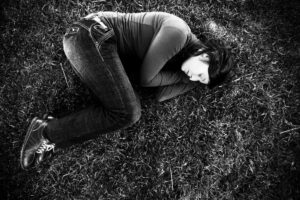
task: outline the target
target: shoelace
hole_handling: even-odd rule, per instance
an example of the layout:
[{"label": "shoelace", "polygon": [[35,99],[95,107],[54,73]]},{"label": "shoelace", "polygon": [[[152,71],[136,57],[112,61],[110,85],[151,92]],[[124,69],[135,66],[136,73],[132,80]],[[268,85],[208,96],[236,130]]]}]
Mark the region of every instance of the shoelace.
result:
[{"label": "shoelace", "polygon": [[56,144],[47,144],[47,141],[43,141],[41,145],[37,150],[36,153],[41,154],[45,151],[49,151],[53,149],[54,149],[55,145]]}]

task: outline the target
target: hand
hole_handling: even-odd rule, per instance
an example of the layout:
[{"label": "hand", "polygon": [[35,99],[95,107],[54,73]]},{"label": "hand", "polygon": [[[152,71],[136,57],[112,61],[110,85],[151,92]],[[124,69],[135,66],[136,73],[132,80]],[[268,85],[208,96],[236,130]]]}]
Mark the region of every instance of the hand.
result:
[{"label": "hand", "polygon": [[180,82],[185,83],[189,83],[192,81],[190,81],[188,76],[184,73],[181,73],[181,75],[182,77]]}]

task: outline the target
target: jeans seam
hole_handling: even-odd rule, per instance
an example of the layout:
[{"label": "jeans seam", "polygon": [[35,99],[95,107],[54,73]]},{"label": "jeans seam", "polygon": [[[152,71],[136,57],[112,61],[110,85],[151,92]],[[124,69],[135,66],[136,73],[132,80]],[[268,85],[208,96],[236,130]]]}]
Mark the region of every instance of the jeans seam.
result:
[{"label": "jeans seam", "polygon": [[[100,47],[104,41],[105,41],[112,36],[113,36],[113,29],[112,29],[100,38],[100,42],[99,42],[93,37],[92,33],[92,29],[93,27],[96,23],[91,25],[88,31],[89,33],[89,35],[93,42],[97,51],[103,62],[103,64],[108,72],[109,72],[110,77],[112,78],[115,83],[116,81],[110,69],[107,65],[100,51]],[[122,104],[122,107],[124,107],[124,102],[119,88],[116,88],[117,91]]]},{"label": "jeans seam", "polygon": [[103,62],[105,62],[103,57],[101,53],[99,47],[100,49],[100,45],[98,41],[94,38],[92,34],[92,30],[91,30],[93,26],[91,26],[88,31],[89,32],[89,36],[92,40],[99,55]]},{"label": "jeans seam", "polygon": [[[99,39],[101,41],[99,42],[93,37],[92,32],[92,28],[93,28],[95,24],[99,24],[96,22],[91,25],[90,24],[90,28],[82,23],[80,22],[73,23],[81,26],[89,32],[89,36],[92,40],[98,53],[98,54],[103,62],[103,64],[108,72],[110,77],[111,77],[114,82],[116,82],[116,80],[112,74],[111,70],[110,69],[107,65],[102,55],[101,56],[100,48],[101,44],[105,41],[110,37],[113,36],[114,31],[113,30],[113,29],[110,30]],[[120,101],[121,100],[122,105],[123,109],[125,107],[123,98],[122,97],[120,89],[117,87],[116,89],[119,96]],[[79,74],[81,73],[79,72],[78,72]],[[100,33],[99,30],[98,32]],[[101,34],[103,34],[102,32]]]}]

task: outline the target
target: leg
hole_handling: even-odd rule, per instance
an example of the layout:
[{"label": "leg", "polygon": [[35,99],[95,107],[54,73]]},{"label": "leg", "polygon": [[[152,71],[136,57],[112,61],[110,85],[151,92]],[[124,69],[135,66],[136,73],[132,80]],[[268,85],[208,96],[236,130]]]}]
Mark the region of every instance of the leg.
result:
[{"label": "leg", "polygon": [[[66,34],[63,41],[65,53],[75,71],[80,77],[83,82],[95,93],[99,100],[99,104],[91,106],[76,113],[49,122],[46,128],[47,135],[50,141],[58,143],[70,140],[75,138],[95,136],[101,133],[105,133],[117,130],[128,126],[134,123],[139,119],[141,114],[139,101],[136,96],[118,55],[115,37],[112,29],[108,30],[104,33],[99,32],[92,26],[89,30],[76,26],[80,29],[74,34]],[[97,49],[95,43],[101,44]],[[104,40],[101,38],[107,38]]]},{"label": "leg", "polygon": [[107,29],[99,30],[94,21],[90,20],[84,23],[83,28],[77,25],[73,27],[73,31],[67,33],[64,38],[64,48],[66,55],[76,72],[87,86],[95,93],[99,100],[99,104],[91,106],[78,112],[59,119],[51,120],[34,118],[31,123],[28,129],[22,146],[20,160],[22,169],[26,169],[42,162],[47,152],[54,148],[54,144],[66,142],[75,139],[88,139],[96,136],[101,133],[106,133],[124,128],[134,123],[140,118],[141,112],[139,100],[135,94],[123,67],[117,52],[115,36],[112,29]]}]

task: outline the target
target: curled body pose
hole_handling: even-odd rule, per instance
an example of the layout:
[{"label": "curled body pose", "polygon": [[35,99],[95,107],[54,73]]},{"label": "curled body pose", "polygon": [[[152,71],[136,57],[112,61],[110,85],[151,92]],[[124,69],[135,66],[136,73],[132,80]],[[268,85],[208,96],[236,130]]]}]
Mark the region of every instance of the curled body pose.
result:
[{"label": "curled body pose", "polygon": [[213,87],[222,83],[230,71],[232,64],[228,51],[223,47],[210,43],[203,43],[192,33],[190,28],[185,21],[174,15],[161,12],[129,13],[99,12],[93,13],[70,25],[63,39],[63,45],[64,51],[73,68],[82,81],[89,87],[99,100],[98,104],[90,106],[84,109],[61,118],[46,117],[42,119],[36,117],[32,120],[25,137],[21,151],[20,162],[23,169],[31,168],[41,163],[56,144],[67,142],[74,139],[83,139],[92,138],[98,135],[118,130],[129,126],[138,121],[141,115],[140,101],[133,88],[132,84],[137,84],[143,87],[158,87],[156,98],[159,102],[164,101],[186,92],[200,84],[204,84]]}]

